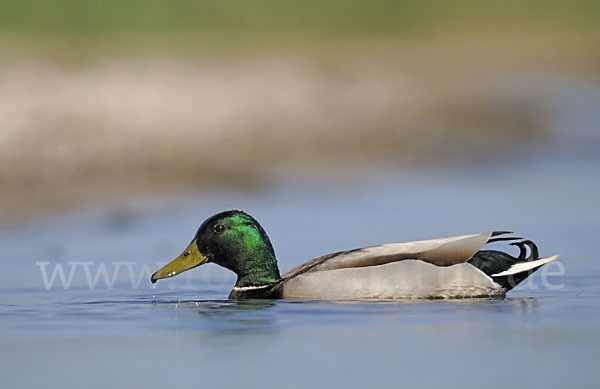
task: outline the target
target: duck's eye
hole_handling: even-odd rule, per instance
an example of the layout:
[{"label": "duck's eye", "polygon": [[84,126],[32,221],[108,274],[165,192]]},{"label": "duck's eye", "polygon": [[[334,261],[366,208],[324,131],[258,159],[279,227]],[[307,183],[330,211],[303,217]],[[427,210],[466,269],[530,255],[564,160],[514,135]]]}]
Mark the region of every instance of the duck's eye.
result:
[{"label": "duck's eye", "polygon": [[190,255],[190,254],[189,250],[187,253],[186,251],[183,255],[183,257],[186,257]]},{"label": "duck's eye", "polygon": [[226,227],[224,225],[220,224],[216,224],[214,227],[214,232],[218,234],[219,234],[223,233],[226,229]]}]

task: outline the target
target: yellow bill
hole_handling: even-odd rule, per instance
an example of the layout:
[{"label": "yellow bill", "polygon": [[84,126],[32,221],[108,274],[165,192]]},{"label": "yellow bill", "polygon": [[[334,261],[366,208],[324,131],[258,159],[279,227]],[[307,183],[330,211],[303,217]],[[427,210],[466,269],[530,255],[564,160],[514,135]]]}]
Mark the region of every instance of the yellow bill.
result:
[{"label": "yellow bill", "polygon": [[153,274],[150,281],[153,283],[160,279],[172,277],[183,272],[206,263],[208,261],[207,257],[201,254],[196,245],[196,240],[194,239],[181,255],[174,260],[163,267]]}]

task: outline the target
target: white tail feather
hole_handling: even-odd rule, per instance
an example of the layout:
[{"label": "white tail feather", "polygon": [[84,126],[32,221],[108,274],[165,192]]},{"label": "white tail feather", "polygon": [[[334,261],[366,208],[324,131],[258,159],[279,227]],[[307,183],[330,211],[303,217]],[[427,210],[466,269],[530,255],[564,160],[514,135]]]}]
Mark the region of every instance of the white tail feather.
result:
[{"label": "white tail feather", "polygon": [[492,277],[500,276],[504,276],[521,273],[537,267],[541,266],[558,258],[560,256],[558,255],[548,257],[532,261],[522,262],[515,264],[508,269],[502,272],[492,275]]}]

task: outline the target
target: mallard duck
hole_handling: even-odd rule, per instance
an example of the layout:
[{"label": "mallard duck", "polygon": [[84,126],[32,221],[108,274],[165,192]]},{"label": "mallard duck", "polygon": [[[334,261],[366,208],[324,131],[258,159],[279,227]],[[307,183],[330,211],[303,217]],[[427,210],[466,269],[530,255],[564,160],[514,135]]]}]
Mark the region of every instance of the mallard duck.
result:
[{"label": "mallard duck", "polygon": [[[210,262],[220,265],[236,273],[237,281],[229,296],[230,299],[269,299],[273,298],[319,300],[463,298],[501,297],[543,265],[559,257],[539,258],[537,246],[532,242],[515,237],[505,236],[511,232],[502,231],[413,242],[388,244],[333,253],[309,261],[280,276],[275,253],[269,238],[257,220],[245,212],[233,210],[217,214],[204,221],[189,245],[180,256],[160,269],[151,276],[151,282],[177,275],[185,271]],[[490,250],[480,250],[484,245],[498,241],[511,241],[520,248],[520,255],[516,258],[502,251]],[[527,246],[531,254],[526,258]]]}]

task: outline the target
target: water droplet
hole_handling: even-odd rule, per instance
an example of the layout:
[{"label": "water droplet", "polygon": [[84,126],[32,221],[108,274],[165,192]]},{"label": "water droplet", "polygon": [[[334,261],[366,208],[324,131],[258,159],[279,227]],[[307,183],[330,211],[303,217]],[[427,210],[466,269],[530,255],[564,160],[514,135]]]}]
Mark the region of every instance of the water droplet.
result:
[{"label": "water droplet", "polygon": [[156,297],[156,283],[152,283],[153,301]]}]

